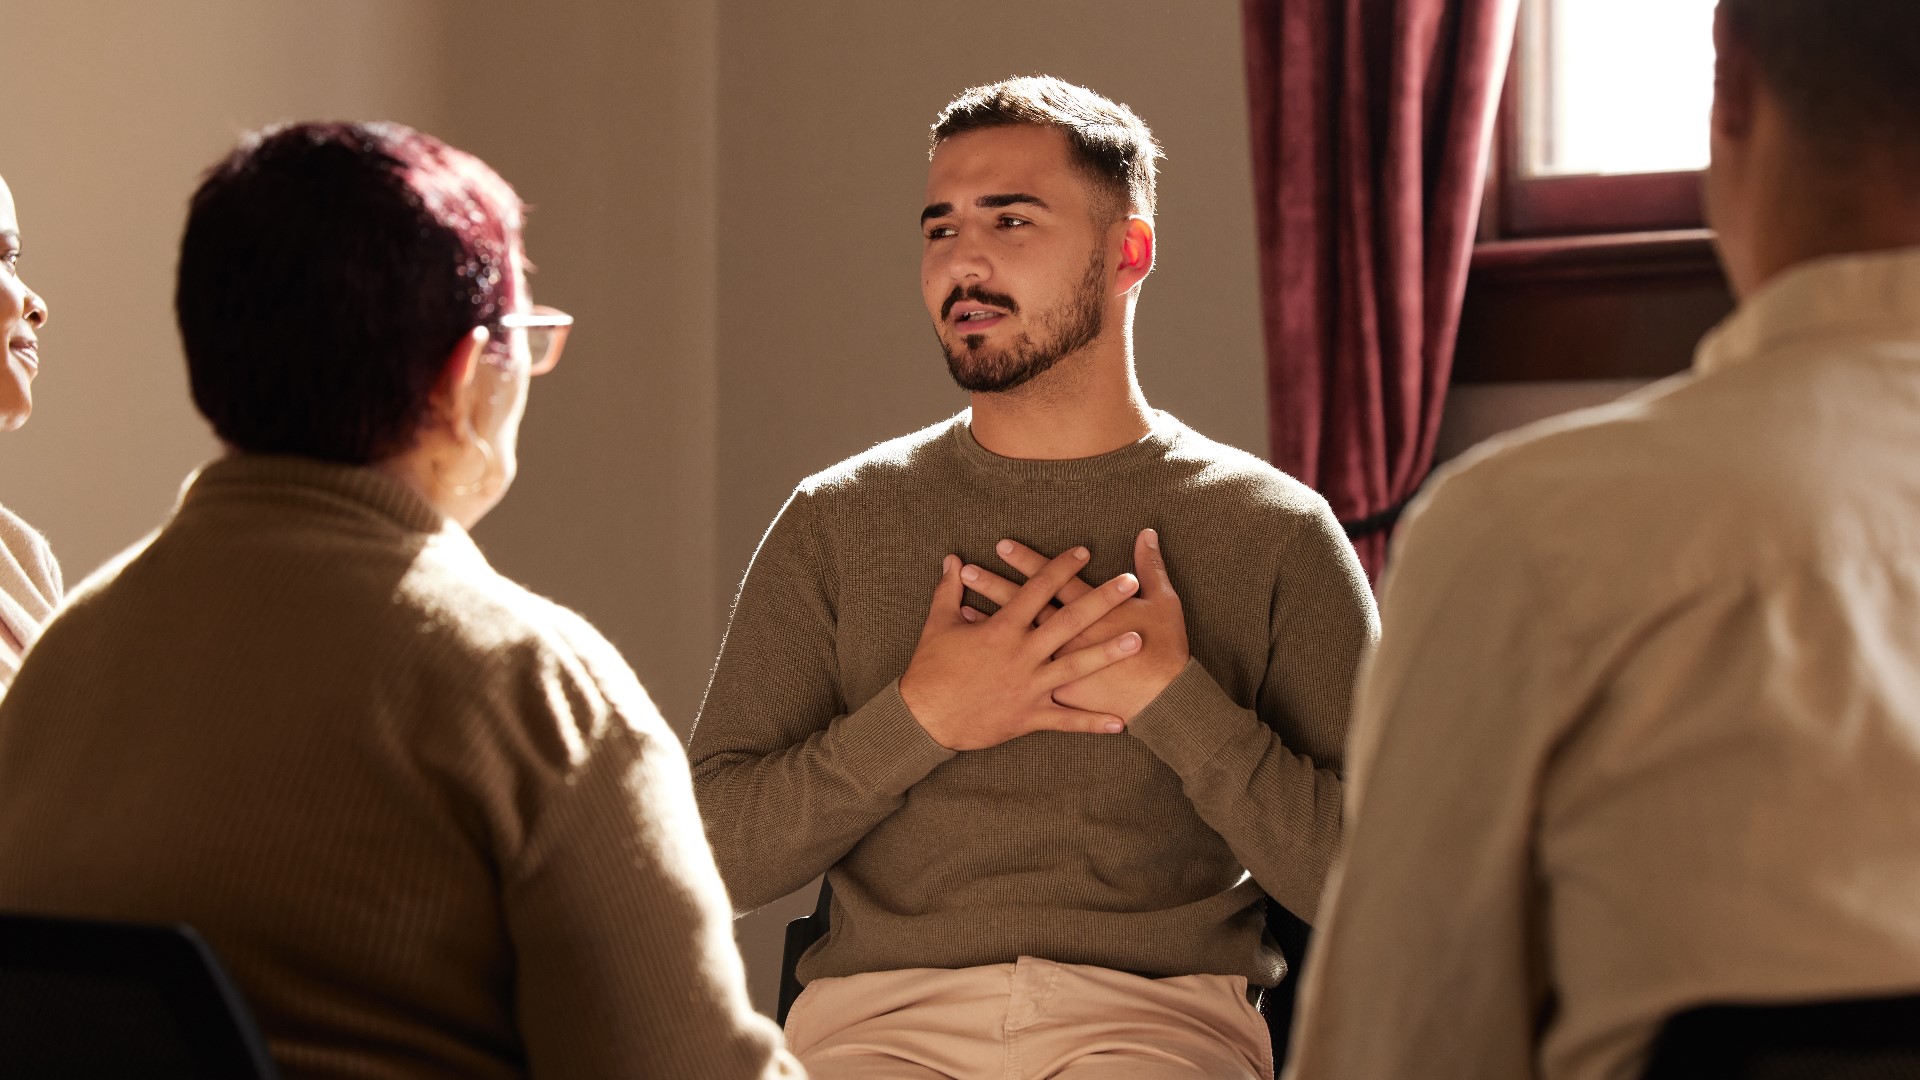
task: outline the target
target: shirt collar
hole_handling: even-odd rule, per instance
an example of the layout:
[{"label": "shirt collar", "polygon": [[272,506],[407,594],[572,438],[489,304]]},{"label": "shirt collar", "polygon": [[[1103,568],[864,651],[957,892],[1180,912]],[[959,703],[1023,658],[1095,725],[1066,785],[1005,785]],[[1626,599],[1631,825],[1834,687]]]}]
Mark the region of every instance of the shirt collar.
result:
[{"label": "shirt collar", "polygon": [[1920,340],[1920,248],[1905,248],[1891,251],[1823,257],[1789,268],[1759,290],[1704,339],[1696,355],[1694,369],[1704,375],[1771,352],[1798,341],[1843,336],[1895,337]]}]

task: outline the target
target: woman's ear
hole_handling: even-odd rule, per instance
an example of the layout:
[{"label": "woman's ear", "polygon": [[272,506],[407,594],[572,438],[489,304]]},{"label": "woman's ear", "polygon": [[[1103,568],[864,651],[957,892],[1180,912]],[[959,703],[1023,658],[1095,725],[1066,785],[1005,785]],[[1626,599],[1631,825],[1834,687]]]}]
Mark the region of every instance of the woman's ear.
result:
[{"label": "woman's ear", "polygon": [[431,396],[435,414],[447,422],[450,430],[457,436],[471,430],[477,402],[475,383],[483,352],[491,336],[485,327],[476,327],[458,341],[448,355]]}]

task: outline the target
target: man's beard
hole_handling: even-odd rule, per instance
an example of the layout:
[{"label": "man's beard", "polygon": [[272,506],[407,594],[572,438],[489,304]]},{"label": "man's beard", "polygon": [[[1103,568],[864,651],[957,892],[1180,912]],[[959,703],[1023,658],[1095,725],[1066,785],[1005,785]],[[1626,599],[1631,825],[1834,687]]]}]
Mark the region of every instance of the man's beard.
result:
[{"label": "man's beard", "polygon": [[[952,378],[965,391],[983,393],[1007,392],[1031,381],[1055,366],[1060,360],[1096,340],[1102,329],[1106,300],[1102,286],[1105,276],[1104,252],[1097,244],[1079,286],[1062,306],[1037,316],[1036,325],[1042,341],[1023,333],[997,352],[987,352],[985,333],[963,336],[964,349],[958,353],[949,345],[946,335],[936,332]],[[963,290],[958,287],[943,305],[942,326],[946,325],[945,312],[961,299],[972,299],[1017,313],[1018,307],[1011,298],[972,286]]]}]

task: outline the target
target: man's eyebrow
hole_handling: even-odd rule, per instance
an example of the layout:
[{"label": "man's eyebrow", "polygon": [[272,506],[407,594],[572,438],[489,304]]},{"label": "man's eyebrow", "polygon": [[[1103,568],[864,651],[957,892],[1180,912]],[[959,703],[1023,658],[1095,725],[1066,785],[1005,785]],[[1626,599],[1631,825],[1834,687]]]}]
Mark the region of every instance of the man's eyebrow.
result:
[{"label": "man's eyebrow", "polygon": [[1025,193],[1007,193],[983,196],[976,201],[976,205],[983,209],[996,209],[1019,204],[1033,205],[1051,211],[1050,205],[1037,196]]},{"label": "man's eyebrow", "polygon": [[[975,205],[982,209],[998,209],[1016,205],[1032,205],[1051,212],[1051,207],[1043,198],[1027,193],[1015,192],[982,196],[976,200]],[[954,211],[953,203],[942,202],[928,205],[922,212],[920,220],[923,225],[929,220],[951,215]]]}]

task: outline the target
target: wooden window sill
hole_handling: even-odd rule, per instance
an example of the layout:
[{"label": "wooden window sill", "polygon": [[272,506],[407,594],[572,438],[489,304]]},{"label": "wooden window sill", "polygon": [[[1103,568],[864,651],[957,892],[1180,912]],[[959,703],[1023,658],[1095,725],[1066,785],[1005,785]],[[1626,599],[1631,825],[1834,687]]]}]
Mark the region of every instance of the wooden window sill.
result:
[{"label": "wooden window sill", "polygon": [[1578,236],[1489,240],[1475,244],[1469,276],[1477,282],[1508,284],[1625,281],[1653,278],[1670,279],[1677,277],[1717,280],[1721,273],[1712,242],[1714,234],[1706,228],[1664,231]]},{"label": "wooden window sill", "polygon": [[1698,339],[1733,307],[1707,229],[1484,241],[1474,248],[1452,377],[1455,383],[1644,379],[1658,378],[1685,369]]}]

